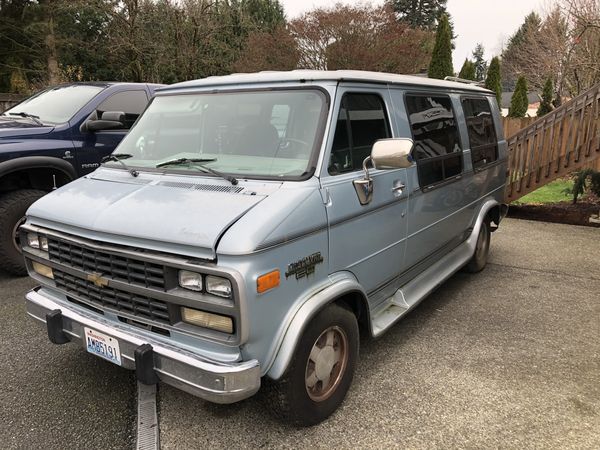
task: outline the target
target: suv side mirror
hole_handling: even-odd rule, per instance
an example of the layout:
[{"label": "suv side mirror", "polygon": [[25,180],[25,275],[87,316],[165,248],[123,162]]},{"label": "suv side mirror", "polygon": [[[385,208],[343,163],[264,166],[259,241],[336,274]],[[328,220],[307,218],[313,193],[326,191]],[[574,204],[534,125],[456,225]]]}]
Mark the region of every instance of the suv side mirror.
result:
[{"label": "suv side mirror", "polygon": [[121,129],[125,128],[125,112],[105,111],[102,115],[100,119],[93,119],[91,118],[82,124],[81,131],[86,131],[93,132],[105,130]]},{"label": "suv side mirror", "polygon": [[371,202],[373,194],[373,181],[370,176],[368,168],[369,161],[375,169],[387,169],[406,168],[411,166],[414,162],[410,154],[414,145],[413,139],[404,138],[398,138],[396,139],[384,139],[376,141],[372,148],[371,155],[364,160],[363,164],[363,168],[365,175],[363,179],[353,181],[354,186],[361,205],[365,205]]}]

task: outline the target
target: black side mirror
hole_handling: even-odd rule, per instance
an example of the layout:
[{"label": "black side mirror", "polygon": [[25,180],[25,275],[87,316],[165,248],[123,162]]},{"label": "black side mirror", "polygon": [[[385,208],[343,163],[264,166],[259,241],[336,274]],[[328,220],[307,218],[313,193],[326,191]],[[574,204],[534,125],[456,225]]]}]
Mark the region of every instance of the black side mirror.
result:
[{"label": "black side mirror", "polygon": [[81,127],[81,131],[86,131],[93,132],[105,130],[124,129],[125,127],[125,112],[107,111],[102,114],[100,119],[91,118],[84,122]]}]

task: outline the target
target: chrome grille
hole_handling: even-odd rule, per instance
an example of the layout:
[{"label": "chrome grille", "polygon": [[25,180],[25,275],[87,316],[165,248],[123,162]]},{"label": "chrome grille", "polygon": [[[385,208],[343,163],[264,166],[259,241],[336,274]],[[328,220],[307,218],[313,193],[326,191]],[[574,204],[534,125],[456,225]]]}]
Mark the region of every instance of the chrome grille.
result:
[{"label": "chrome grille", "polygon": [[147,288],[165,290],[165,268],[161,265],[133,259],[83,247],[73,242],[60,240],[53,237],[48,237],[48,243],[50,260],[62,264],[87,272],[97,273],[108,279],[112,279]]},{"label": "chrome grille", "polygon": [[57,287],[63,289],[69,294],[76,296],[76,299],[90,304],[103,309],[111,310],[117,313],[125,313],[136,318],[145,319],[165,324],[170,324],[168,307],[165,302],[140,295],[112,288],[113,287],[98,287],[88,280],[79,278],[54,268],[54,279]]}]

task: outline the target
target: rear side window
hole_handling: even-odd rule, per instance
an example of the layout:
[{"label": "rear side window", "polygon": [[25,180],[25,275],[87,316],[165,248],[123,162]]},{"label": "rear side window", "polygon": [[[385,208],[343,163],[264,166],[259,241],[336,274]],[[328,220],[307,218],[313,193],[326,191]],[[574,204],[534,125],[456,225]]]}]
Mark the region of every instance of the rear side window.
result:
[{"label": "rear side window", "polygon": [[417,163],[420,187],[425,188],[455,177],[461,173],[463,165],[461,144],[455,116],[450,97],[445,96],[417,95],[406,95],[406,106],[414,142],[413,157]]},{"label": "rear side window", "polygon": [[487,164],[494,162],[498,159],[498,154],[497,137],[493,118],[489,102],[486,98],[463,98],[462,103],[466,121],[471,151],[472,164],[474,169],[481,168]]},{"label": "rear side window", "polygon": [[148,102],[148,99],[145,91],[141,90],[136,90],[134,91],[128,91],[117,93],[102,102],[97,109],[98,116],[100,119],[103,112],[110,111],[125,112],[125,128],[129,129],[134,123],[145,108]]},{"label": "rear side window", "polygon": [[378,94],[348,93],[342,99],[336,126],[328,171],[331,175],[335,175],[362,169],[362,163],[371,153],[372,146],[377,140],[391,137],[390,127],[383,99]]}]

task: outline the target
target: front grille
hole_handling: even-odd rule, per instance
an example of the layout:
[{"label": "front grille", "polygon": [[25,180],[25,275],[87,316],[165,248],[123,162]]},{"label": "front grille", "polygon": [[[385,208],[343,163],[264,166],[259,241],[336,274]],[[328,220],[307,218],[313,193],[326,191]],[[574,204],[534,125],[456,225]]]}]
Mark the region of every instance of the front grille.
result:
[{"label": "front grille", "polygon": [[140,295],[108,287],[99,288],[88,280],[79,278],[56,269],[53,272],[56,286],[75,296],[80,300],[101,308],[127,314],[142,319],[146,319],[165,324],[170,324],[168,307],[165,302]]},{"label": "front grille", "polygon": [[133,259],[87,248],[72,242],[60,240],[49,236],[48,243],[50,260],[58,263],[67,265],[85,272],[91,272],[100,274],[106,278],[122,281],[137,286],[155,289],[165,290],[165,268],[161,265]]}]

